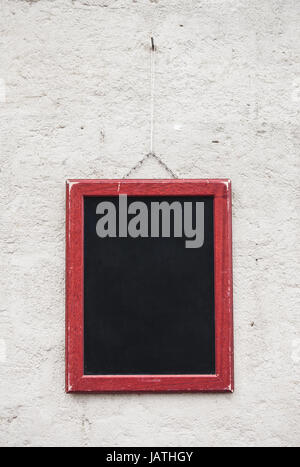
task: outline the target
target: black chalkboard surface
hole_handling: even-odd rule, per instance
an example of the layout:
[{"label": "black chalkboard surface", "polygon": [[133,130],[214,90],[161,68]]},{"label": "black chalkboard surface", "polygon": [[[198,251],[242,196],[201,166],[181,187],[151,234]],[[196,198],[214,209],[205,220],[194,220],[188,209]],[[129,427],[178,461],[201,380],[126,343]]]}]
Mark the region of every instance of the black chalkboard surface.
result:
[{"label": "black chalkboard surface", "polygon": [[[193,202],[193,221],[195,221],[195,204],[204,202],[204,244],[197,248],[186,248],[186,238],[175,237],[175,227],[171,228],[169,238],[164,237],[160,226],[158,237],[138,238],[120,236],[120,226],[117,229],[115,237],[100,238],[97,232],[97,223],[102,216],[96,213],[100,202],[112,202],[118,214],[119,206],[119,197],[84,196],[84,375],[189,375],[199,374],[214,375],[216,370],[215,356],[214,259],[214,208],[213,197],[195,196],[179,197],[128,197],[128,203],[142,201],[148,208],[150,224],[151,203],[164,201],[168,203],[179,202],[184,210],[184,202]],[[135,216],[128,214],[128,222]]]}]

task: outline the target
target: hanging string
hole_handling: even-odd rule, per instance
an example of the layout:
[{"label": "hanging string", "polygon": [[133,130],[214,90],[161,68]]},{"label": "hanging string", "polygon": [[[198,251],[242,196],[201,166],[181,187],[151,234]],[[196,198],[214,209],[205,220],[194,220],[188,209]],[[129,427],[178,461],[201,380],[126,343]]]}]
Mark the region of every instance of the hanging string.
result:
[{"label": "hanging string", "polygon": [[151,122],[150,123],[150,154],[153,155],[155,154],[154,147],[154,133],[155,105],[155,93],[156,63],[155,61],[156,57],[156,49],[153,36],[152,38],[151,36],[151,68],[150,72],[151,80],[151,87],[150,118]]},{"label": "hanging string", "polygon": [[151,90],[150,103],[150,152],[143,157],[136,165],[132,167],[126,175],[124,175],[123,179],[129,178],[133,173],[143,165],[146,160],[150,158],[154,158],[169,174],[174,179],[178,178],[176,174],[170,169],[166,163],[162,161],[160,157],[156,155],[155,150],[155,140],[154,136],[155,132],[155,96],[156,74],[156,54],[157,50],[153,36],[151,36],[151,40],[150,55],[151,58],[150,63]]}]

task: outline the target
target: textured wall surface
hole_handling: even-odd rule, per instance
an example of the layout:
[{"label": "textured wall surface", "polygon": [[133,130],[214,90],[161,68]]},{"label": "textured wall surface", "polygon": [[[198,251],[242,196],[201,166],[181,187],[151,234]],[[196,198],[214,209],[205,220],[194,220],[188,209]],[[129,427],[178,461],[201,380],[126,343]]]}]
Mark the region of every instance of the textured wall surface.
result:
[{"label": "textured wall surface", "polygon": [[[0,445],[5,446],[219,446],[296,446],[300,438],[300,397],[299,386],[300,350],[299,298],[300,256],[299,240],[300,64],[300,0],[1,0],[0,33],[0,114],[1,120],[0,211],[1,260],[0,345]],[[232,395],[130,395],[72,396],[64,394],[64,303],[65,179],[70,178],[121,178],[128,174],[132,178],[232,178],[234,194],[234,277],[236,392]],[[153,34],[156,44],[155,147],[157,158],[146,157],[150,147],[150,62],[149,39]]]}]

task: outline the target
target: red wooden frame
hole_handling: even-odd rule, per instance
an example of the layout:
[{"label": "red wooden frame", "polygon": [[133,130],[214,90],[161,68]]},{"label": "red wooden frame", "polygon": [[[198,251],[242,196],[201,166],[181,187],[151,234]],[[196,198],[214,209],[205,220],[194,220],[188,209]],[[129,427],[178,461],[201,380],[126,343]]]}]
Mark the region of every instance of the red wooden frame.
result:
[{"label": "red wooden frame", "polygon": [[[67,184],[66,259],[66,392],[71,393],[142,392],[233,392],[233,309],[232,286],[232,239],[231,180],[68,180]],[[170,375],[88,376],[84,375],[84,337],[83,320],[84,316],[83,289],[84,273],[83,236],[83,200],[85,196],[115,196],[122,194],[133,196],[181,196],[213,196],[214,203],[215,282],[216,357],[216,375]]]}]

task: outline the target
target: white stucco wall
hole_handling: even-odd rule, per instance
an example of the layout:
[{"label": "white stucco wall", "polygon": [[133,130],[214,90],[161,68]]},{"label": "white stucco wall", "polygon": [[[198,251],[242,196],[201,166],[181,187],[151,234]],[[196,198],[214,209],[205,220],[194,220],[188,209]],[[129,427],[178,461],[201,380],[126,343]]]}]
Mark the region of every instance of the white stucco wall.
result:
[{"label": "white stucco wall", "polygon": [[[1,119],[0,214],[1,255],[0,346],[0,446],[241,446],[297,446],[300,438],[300,396],[299,253],[300,51],[300,0],[1,0],[0,31],[0,115]],[[129,395],[73,396],[64,394],[64,315],[65,179],[70,178],[121,178],[129,172],[132,178],[169,178],[173,172],[178,178],[232,178],[234,194],[234,276],[236,392],[232,395]],[[155,148],[159,159],[149,158],[138,164],[149,151],[150,73],[149,38],[152,33],[158,46],[157,57]]]}]

